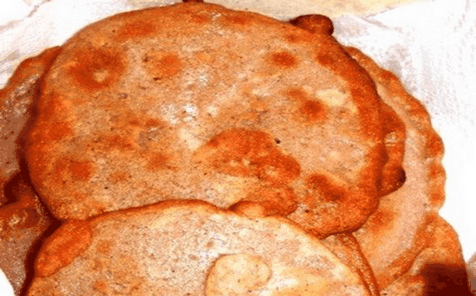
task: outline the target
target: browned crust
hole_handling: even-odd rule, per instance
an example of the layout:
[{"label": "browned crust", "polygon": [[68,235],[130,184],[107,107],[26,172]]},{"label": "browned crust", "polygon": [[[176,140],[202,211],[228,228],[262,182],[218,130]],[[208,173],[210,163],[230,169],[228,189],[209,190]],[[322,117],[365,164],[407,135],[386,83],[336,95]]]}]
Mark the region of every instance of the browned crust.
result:
[{"label": "browned crust", "polygon": [[[430,117],[428,112],[423,104],[409,94],[402,85],[397,77],[391,72],[380,68],[376,63],[366,56],[356,48],[347,47],[346,50],[355,59],[368,71],[374,81],[378,84],[382,85],[386,92],[382,96],[383,100],[395,110],[406,110],[399,116],[407,118],[412,124],[425,139],[425,158],[431,160],[429,174],[430,184],[429,184],[432,208],[435,211],[439,210],[444,202],[444,187],[446,176],[442,165],[442,161],[444,150],[443,143],[441,138],[432,127]],[[386,97],[392,97],[387,101]]]},{"label": "browned crust", "polygon": [[18,151],[18,145],[25,133],[25,128],[32,119],[32,105],[37,94],[40,82],[43,75],[48,69],[60,51],[60,47],[54,47],[46,50],[37,56],[24,60],[15,71],[4,88],[0,90],[0,191],[0,205],[7,202],[3,192],[3,185],[15,174],[19,172],[19,158],[23,151]]},{"label": "browned crust", "polygon": [[32,278],[33,266],[33,259],[36,254],[43,239],[55,222],[44,206],[40,203],[39,198],[29,184],[23,179],[21,175],[16,175],[7,185],[5,190],[7,197],[15,201],[4,206],[0,207],[0,254],[0,267],[12,285],[16,295],[20,295],[26,283]]},{"label": "browned crust", "polygon": [[[216,5],[190,3],[121,14],[89,26],[77,34],[63,47],[63,51],[46,78],[38,106],[40,114],[29,134],[27,158],[35,186],[53,213],[61,219],[82,219],[110,211],[157,202],[171,196],[212,201],[200,184],[206,176],[239,177],[255,186],[250,186],[251,194],[245,196],[244,190],[232,202],[227,195],[213,203],[228,207],[239,201],[264,203],[269,215],[286,215],[319,237],[358,229],[376,208],[382,191],[395,190],[394,180],[401,181],[401,173],[395,178],[395,163],[390,168],[384,139],[388,131],[382,128],[386,115],[371,78],[343,49],[330,34],[329,24],[324,21],[315,33],[253,13],[232,11]],[[335,157],[331,168],[314,164],[303,171],[303,162],[325,157],[328,153],[306,159],[302,156],[305,145],[288,144],[300,141],[301,133],[291,134],[283,122],[292,122],[299,131],[321,124],[330,116],[329,107],[320,101],[317,95],[292,81],[279,85],[283,89],[272,93],[272,97],[280,97],[276,109],[271,109],[264,100],[252,94],[255,85],[247,84],[240,96],[253,98],[249,112],[236,117],[236,107],[220,110],[223,118],[211,120],[207,116],[199,138],[205,139],[199,149],[182,153],[175,144],[181,136],[162,116],[145,117],[126,105],[142,103],[129,99],[122,103],[120,94],[115,93],[120,86],[131,82],[139,94],[154,105],[156,98],[147,98],[136,85],[146,83],[152,89],[162,84],[160,91],[179,88],[177,77],[182,77],[186,65],[196,65],[196,61],[175,49],[147,52],[138,61],[145,76],[138,81],[120,80],[129,75],[131,54],[127,48],[149,41],[172,28],[174,21],[158,21],[180,17],[178,37],[188,40],[209,23],[235,34],[261,29],[276,35],[271,44],[279,39],[285,46],[279,45],[259,56],[256,77],[296,77],[296,70],[304,61],[317,66],[305,68],[316,77],[322,75],[323,79],[314,86],[326,79],[339,86],[337,90],[353,107],[333,108],[335,122],[346,122],[347,114],[356,114],[346,135],[336,145],[327,138],[335,139],[326,131],[309,137],[308,142],[324,133],[322,149],[335,150],[335,146],[348,147],[357,166],[350,165],[343,180],[334,171],[348,169]],[[94,131],[88,134],[78,129],[88,123],[76,112],[88,112],[92,110],[109,114],[89,121],[102,120],[107,131]],[[138,134],[143,130],[153,128],[164,133],[162,140],[144,148],[139,147]],[[202,53],[192,57],[200,61],[200,65],[216,65],[224,53]],[[276,131],[287,136],[287,150],[277,148],[280,140],[275,138]],[[237,149],[229,139],[230,134],[244,138]],[[127,171],[128,166],[144,169],[139,177],[137,172]],[[123,194],[135,186],[150,189]],[[203,102],[217,93],[206,93],[199,101]],[[254,124],[275,115],[262,127]],[[287,46],[295,47],[302,55],[294,54]],[[233,61],[242,61],[235,56],[240,54],[232,51]],[[275,203],[277,198],[285,198],[287,203]],[[300,153],[300,161],[295,161],[293,153]],[[224,69],[233,62],[228,59],[227,65],[219,66]],[[114,118],[121,118],[120,122],[114,125]],[[272,192],[264,188],[280,188]],[[182,162],[183,154],[190,158]],[[171,42],[167,37],[160,42]],[[239,63],[239,69],[247,66]]]},{"label": "browned crust", "polygon": [[0,90],[0,255],[0,266],[11,283],[16,295],[20,294],[25,283],[31,280],[33,268],[32,256],[38,251],[38,246],[46,232],[53,225],[54,220],[43,205],[29,183],[28,173],[22,159],[23,151],[21,147],[25,131],[33,118],[33,106],[43,75],[49,68],[51,64],[59,53],[61,47],[54,47],[46,50],[37,56],[24,60],[17,68],[5,87]]},{"label": "browned crust", "polygon": [[385,196],[397,190],[402,187],[406,180],[406,173],[402,166],[404,157],[406,133],[404,124],[395,111],[386,104],[382,102],[382,108],[385,120],[382,127],[385,134],[385,145],[388,155],[388,159],[384,166],[383,171],[381,187],[380,192],[380,196]]},{"label": "browned crust", "polygon": [[[203,266],[190,260],[199,260],[198,256],[212,257],[218,259],[231,255],[255,255],[269,266],[292,267],[284,273],[296,274],[299,285],[280,286],[277,292],[298,293],[295,295],[312,295],[311,291],[321,291],[333,296],[332,291],[345,291],[351,293],[358,291],[357,295],[368,295],[357,275],[351,272],[316,239],[285,218],[266,217],[248,219],[201,201],[171,200],[152,205],[108,213],[86,220],[68,222],[49,238],[43,246],[35,266],[36,276],[30,289],[28,295],[39,295],[50,289],[61,295],[61,287],[69,289],[79,282],[85,281],[81,288],[84,292],[97,291],[107,293],[116,284],[105,277],[103,279],[89,278],[82,270],[90,270],[93,274],[117,260],[126,260],[130,266],[117,266],[113,269],[108,269],[108,273],[127,278],[123,272],[132,272],[133,282],[123,282],[124,289],[135,289],[139,295],[144,295],[143,287],[148,286],[154,289],[160,288],[160,295],[170,295],[162,289],[173,289],[176,294],[190,292],[190,286],[185,287],[168,284],[177,277],[173,274],[166,282],[161,278],[152,281],[150,277],[144,275],[143,265],[135,265],[134,261],[148,260],[157,261],[157,265],[152,265],[148,272],[166,275],[168,271],[176,263],[165,264],[170,258],[161,256],[160,250],[166,253],[180,248],[180,252],[172,256],[192,256],[186,265],[176,265],[179,269],[188,273],[185,282],[201,282],[193,284],[197,295],[204,295],[205,283],[201,283],[205,275],[208,285],[210,262]],[[163,250],[151,245],[151,253],[123,253],[119,255],[114,243],[122,244],[130,229],[140,233],[146,230],[143,235],[136,235],[126,239],[142,250],[144,242],[154,242],[158,247],[165,243]],[[248,240],[240,241],[240,237],[230,240],[225,237],[230,235],[241,237],[237,231],[247,237],[251,235],[257,238],[258,244],[249,245]],[[205,249],[210,248],[216,244],[229,251],[218,251],[218,255],[207,255]],[[114,242],[114,238],[104,236],[111,228],[121,236],[121,242]],[[208,233],[204,237],[222,237],[208,247],[207,238],[195,241],[195,237],[203,237],[203,232]],[[164,240],[148,238],[146,234],[157,235],[156,229],[161,233],[166,232]],[[313,283],[311,274],[315,274],[321,283],[316,285],[307,283]],[[280,259],[268,257],[278,251]],[[347,289],[341,282],[348,284],[353,288]],[[77,236],[87,239],[72,241]],[[219,223],[231,223],[230,228]],[[189,226],[181,226],[177,219]],[[186,250],[192,246],[191,254]],[[315,260],[320,264],[308,263]],[[263,243],[268,240],[277,243]],[[324,285],[328,290],[320,290]],[[136,269],[135,273],[127,268]],[[303,266],[296,270],[295,266]],[[279,240],[275,239],[278,232]],[[259,223],[260,227],[254,228]]]},{"label": "browned crust", "polygon": [[[48,68],[59,53],[61,48],[57,46],[45,50],[37,56],[29,58],[20,63],[20,64],[14,72],[4,88],[0,90],[0,110],[1,110],[11,104],[12,96],[16,95],[20,92],[19,88],[26,88],[22,85],[33,77],[36,82]],[[29,85],[25,87],[31,87]]]},{"label": "browned crust", "polygon": [[[378,148],[374,151],[375,157],[369,166],[368,176],[371,178],[369,172],[379,167],[383,165],[383,169],[382,174],[379,178],[378,191],[373,194],[379,197],[383,196],[395,191],[402,186],[405,181],[405,172],[402,167],[403,156],[404,152],[405,130],[404,124],[392,108],[391,108],[380,99],[377,94],[373,94],[369,89],[363,93],[361,88],[365,81],[370,78],[365,70],[357,65],[342,63],[343,57],[339,56],[339,50],[329,45],[338,42],[331,35],[333,31],[333,26],[331,20],[325,16],[321,15],[304,15],[290,21],[290,23],[294,25],[319,36],[324,40],[322,44],[328,48],[327,55],[319,57],[320,62],[346,80],[351,88],[351,91],[356,100],[362,102],[361,106],[365,106],[365,100],[374,96],[378,99],[372,100],[374,111],[373,116],[380,116],[379,119],[366,120],[364,125],[369,127],[369,134],[373,130],[376,123],[379,127],[380,132],[379,136],[384,136],[383,145],[387,153],[377,152]],[[367,215],[361,215],[366,217],[375,211],[378,203],[378,198],[375,198],[372,203],[359,199],[354,199],[359,205],[347,205],[347,209],[352,209],[353,212],[357,208],[367,205]],[[341,208],[341,214],[346,216],[356,214]],[[370,109],[362,109],[362,114],[368,114],[370,119]],[[358,229],[362,224],[358,224],[355,228],[350,227],[346,229],[353,230]],[[318,236],[323,237],[321,233],[315,231],[314,234]],[[326,221],[331,225],[332,221]],[[361,186],[366,187],[363,183]],[[373,85],[373,81],[369,82]]]},{"label": "browned crust", "polygon": [[401,295],[434,295],[438,296],[451,295],[461,295],[470,296],[468,285],[468,279],[466,271],[465,264],[457,234],[451,226],[440,217],[438,217],[427,227],[431,227],[433,231],[426,239],[427,243],[425,247],[417,256],[408,270],[391,284],[382,291],[382,295],[392,296]]},{"label": "browned crust", "polygon": [[366,286],[367,289],[372,296],[379,296],[380,294],[378,285],[370,265],[369,264],[362,251],[358,242],[352,233],[340,233],[328,237],[322,241],[324,245],[328,247],[332,252],[348,266],[357,274],[358,274]]},{"label": "browned crust", "polygon": [[[381,199],[381,204],[379,208],[356,235],[375,272],[376,277],[380,287],[384,289],[409,270],[419,254],[427,248],[431,242],[430,238],[434,230],[432,226],[437,217],[437,213],[444,200],[444,187],[445,175],[441,162],[443,154],[443,147],[441,139],[432,128],[428,112],[423,105],[407,93],[395,75],[382,69],[373,61],[355,48],[347,48],[348,53],[361,64],[370,74],[376,83],[380,94],[384,101],[392,107],[404,121],[407,131],[407,138],[404,165],[408,166],[409,178],[401,189]],[[386,240],[394,242],[395,247],[389,247],[385,245]]]}]

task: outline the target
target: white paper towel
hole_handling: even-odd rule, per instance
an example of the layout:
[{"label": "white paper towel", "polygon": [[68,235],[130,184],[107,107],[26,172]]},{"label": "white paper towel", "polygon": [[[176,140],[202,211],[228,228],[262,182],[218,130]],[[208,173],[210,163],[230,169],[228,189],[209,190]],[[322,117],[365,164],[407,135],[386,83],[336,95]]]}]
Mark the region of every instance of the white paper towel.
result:
[{"label": "white paper towel", "polygon": [[14,294],[12,286],[10,284],[7,280],[2,270],[0,268],[0,296],[13,296]]},{"label": "white paper towel", "polygon": [[[476,251],[476,224],[472,214],[476,211],[475,185],[476,181],[476,88],[476,2],[469,0],[436,0],[412,3],[371,15],[363,16],[346,15],[333,19],[335,27],[334,36],[344,44],[358,47],[384,67],[390,69],[401,78],[409,91],[426,104],[432,116],[433,125],[442,137],[445,145],[444,165],[447,173],[446,201],[441,213],[459,233],[466,260]],[[61,44],[79,29],[92,22],[118,12],[156,5],[166,5],[180,0],[104,0],[99,2],[95,0],[3,0],[0,4],[0,89],[4,85],[20,61],[29,56],[35,55],[47,47]],[[263,13],[273,14],[281,19],[291,18],[303,13],[320,13],[318,1],[310,0],[292,1],[258,1],[252,10],[258,11],[261,4]],[[214,0],[207,2],[221,3],[229,7],[243,6],[244,1]],[[13,295],[2,287],[3,274],[0,273],[0,296]]]}]

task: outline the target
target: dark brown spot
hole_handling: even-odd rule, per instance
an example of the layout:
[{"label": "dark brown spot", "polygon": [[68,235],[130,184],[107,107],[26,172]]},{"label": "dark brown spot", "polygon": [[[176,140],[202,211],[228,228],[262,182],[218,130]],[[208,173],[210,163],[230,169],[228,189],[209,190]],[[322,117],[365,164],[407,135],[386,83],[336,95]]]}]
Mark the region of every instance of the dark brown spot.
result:
[{"label": "dark brown spot", "polygon": [[405,126],[399,117],[391,108],[384,104],[382,106],[383,116],[385,119],[382,127],[384,131],[385,135],[384,141],[386,150],[388,155],[388,159],[384,166],[382,179],[382,183],[380,195],[383,196],[390,194],[400,188],[406,180],[406,176],[405,172],[401,166],[402,164],[405,146]]},{"label": "dark brown spot", "polygon": [[306,121],[312,123],[325,120],[327,116],[327,111],[324,105],[320,101],[309,98],[306,92],[298,88],[292,88],[287,91],[286,94],[289,97],[300,102],[301,105],[299,111],[301,115],[303,115]]},{"label": "dark brown spot", "polygon": [[147,156],[147,170],[151,171],[155,171],[166,170],[174,169],[170,164],[171,157],[163,153],[155,152],[148,155]]},{"label": "dark brown spot", "polygon": [[287,52],[283,51],[279,52],[278,52],[271,54],[270,59],[271,63],[276,66],[284,68],[291,68],[296,66],[297,64],[297,59],[291,54]]},{"label": "dark brown spot", "polygon": [[321,121],[321,120],[325,119],[326,115],[325,110],[321,102],[308,100],[303,103],[301,107],[301,111],[306,117],[309,122]]},{"label": "dark brown spot", "polygon": [[440,296],[453,295],[469,296],[473,295],[468,288],[468,276],[464,267],[455,265],[441,264],[427,264],[422,268],[421,275],[422,279],[423,277],[425,290],[422,295]]},{"label": "dark brown spot", "polygon": [[321,55],[318,55],[317,58],[318,63],[325,67],[331,67],[337,62],[335,58],[331,55],[325,54]]},{"label": "dark brown spot", "polygon": [[307,183],[307,187],[312,190],[320,193],[324,202],[332,202],[342,200],[346,198],[347,192],[343,187],[337,184],[324,175],[320,174],[314,174],[309,177]]},{"label": "dark brown spot", "polygon": [[67,74],[71,76],[77,85],[89,92],[97,91],[114,85],[124,73],[125,69],[124,54],[115,49],[78,49],[75,53],[73,58],[74,62],[72,66],[67,70]]},{"label": "dark brown spot", "polygon": [[326,34],[331,35],[334,29],[332,22],[328,17],[321,15],[304,15],[290,21],[291,24],[298,27],[306,30],[314,34]]},{"label": "dark brown spot", "polygon": [[285,183],[290,182],[299,176],[300,172],[300,164],[293,158],[280,152],[275,146],[274,140],[266,133],[259,131],[252,131],[241,129],[231,129],[219,134],[209,141],[203,149],[209,163],[217,170],[227,174],[241,176],[252,176],[272,182]]},{"label": "dark brown spot", "polygon": [[387,195],[397,190],[402,187],[406,180],[406,174],[403,168],[394,166],[395,167],[389,168],[387,167],[388,161],[384,168],[384,171],[382,177],[382,182],[381,189],[379,195],[383,196]]},{"label": "dark brown spot", "polygon": [[71,162],[69,168],[72,174],[73,179],[85,182],[89,180],[91,176],[93,171],[92,166],[90,162]]},{"label": "dark brown spot", "polygon": [[71,178],[72,181],[78,181],[85,182],[89,181],[93,174],[94,168],[92,162],[88,161],[77,161],[67,157],[58,160],[55,164],[54,169],[56,176],[56,180],[58,183],[63,181],[63,180]]},{"label": "dark brown spot", "polygon": [[148,63],[144,63],[144,67],[145,67],[148,73],[153,79],[154,81],[158,81],[176,76],[182,69],[182,64],[180,59],[177,54],[173,53],[162,54],[158,53],[160,54],[148,55],[147,61],[148,59]]}]

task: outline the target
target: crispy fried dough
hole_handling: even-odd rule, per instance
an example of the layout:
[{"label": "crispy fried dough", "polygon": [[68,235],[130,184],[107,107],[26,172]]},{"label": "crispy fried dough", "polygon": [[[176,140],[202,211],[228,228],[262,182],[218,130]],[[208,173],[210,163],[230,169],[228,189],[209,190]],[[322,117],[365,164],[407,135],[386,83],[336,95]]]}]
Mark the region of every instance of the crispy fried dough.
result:
[{"label": "crispy fried dough", "polygon": [[[359,244],[352,233],[341,233],[337,234],[331,235],[326,238],[321,240],[322,243],[356,274],[360,277],[369,295],[374,296],[379,296],[379,289],[375,277],[367,260],[362,252]],[[230,208],[235,212],[253,219],[266,217],[266,210],[262,204],[248,202],[244,202]]]},{"label": "crispy fried dough", "polygon": [[[384,142],[388,157],[384,167],[379,193],[380,196],[385,196],[401,187],[405,181],[406,177],[405,172],[402,167],[405,144],[405,128],[403,123],[395,111],[384,102],[380,101],[382,115],[381,120],[381,128],[384,135]],[[290,21],[290,23],[314,34],[332,34],[334,30],[332,22],[328,17],[321,15],[304,15]]]},{"label": "crispy fried dough", "polygon": [[59,52],[59,46],[47,50],[35,57],[23,61],[17,69],[5,88],[0,90],[0,255],[0,267],[11,283],[16,295],[19,295],[25,281],[32,276],[32,257],[45,232],[55,222],[49,214],[28,182],[28,172],[21,170],[21,160],[22,156],[21,145],[25,131],[31,122],[35,97],[38,93],[41,78]]},{"label": "crispy fried dough", "polygon": [[[407,178],[405,184],[397,191],[382,198],[378,209],[355,235],[362,247],[364,253],[368,259],[381,289],[385,289],[393,282],[410,270],[422,252],[432,252],[435,238],[434,232],[439,220],[437,213],[444,200],[444,186],[445,174],[441,164],[441,160],[443,153],[443,145],[440,138],[432,128],[428,114],[422,104],[408,94],[395,76],[391,73],[382,69],[369,58],[356,49],[348,47],[347,51],[369,72],[376,84],[380,95],[385,102],[393,108],[404,122],[407,134],[403,167],[407,169]],[[464,266],[456,238],[443,256],[454,257],[455,261]],[[445,234],[455,236],[448,229]],[[409,284],[403,278],[404,285]]]},{"label": "crispy fried dough", "polygon": [[195,201],[168,201],[154,205],[109,213],[87,220],[68,221],[51,236],[41,250],[35,265],[36,274],[27,295],[116,295],[120,294],[133,295],[321,295],[369,295],[359,278],[318,240],[287,219],[272,217],[252,219],[216,207],[204,202]]},{"label": "crispy fried dough", "polygon": [[337,257],[354,271],[362,280],[371,296],[380,296],[379,288],[372,270],[367,260],[362,252],[359,244],[352,233],[342,233],[338,234],[332,235],[321,241],[322,243],[332,251]]},{"label": "crispy fried dough", "polygon": [[19,160],[18,142],[21,140],[21,135],[24,131],[32,117],[32,106],[35,97],[38,93],[39,84],[42,76],[47,70],[60,51],[60,47],[54,47],[47,50],[35,57],[27,59],[21,63],[4,88],[0,90],[0,206],[7,202],[3,190],[3,186],[12,176],[20,171]]},{"label": "crispy fried dough", "polygon": [[1,207],[0,208],[0,267],[14,288],[15,295],[19,295],[28,279],[31,279],[33,270],[33,260],[41,242],[47,233],[47,230],[55,226],[55,221],[40,202],[38,197],[27,182],[22,179],[21,175],[16,175],[9,183],[6,189],[7,196],[15,201]]},{"label": "crispy fried dough", "polygon": [[350,58],[325,28],[315,33],[253,13],[231,11],[220,6],[198,3],[187,3],[118,15],[89,26],[69,40],[46,77],[39,102],[39,116],[29,135],[27,158],[35,187],[55,216],[61,219],[82,219],[105,212],[144,205],[172,198],[205,200],[223,208],[248,202],[263,204],[269,215],[286,215],[319,237],[359,228],[376,208],[382,186],[383,168],[388,161],[381,104],[373,83],[366,72]]},{"label": "crispy fried dough", "polygon": [[403,275],[393,282],[382,291],[382,295],[389,296],[396,296],[400,295],[417,296],[425,295],[440,296],[453,295],[470,296],[468,285],[468,278],[462,253],[457,234],[451,226],[441,218],[437,217],[429,226],[432,230],[430,236],[426,238],[427,244],[424,250],[420,252],[414,261],[410,269]]},{"label": "crispy fried dough", "polygon": [[382,181],[380,189],[380,196],[385,196],[397,190],[402,187],[406,180],[406,173],[402,166],[404,157],[406,134],[404,123],[393,109],[383,102],[382,106],[384,117],[385,118],[382,127],[385,134],[385,146],[389,158],[384,167],[383,172]]}]

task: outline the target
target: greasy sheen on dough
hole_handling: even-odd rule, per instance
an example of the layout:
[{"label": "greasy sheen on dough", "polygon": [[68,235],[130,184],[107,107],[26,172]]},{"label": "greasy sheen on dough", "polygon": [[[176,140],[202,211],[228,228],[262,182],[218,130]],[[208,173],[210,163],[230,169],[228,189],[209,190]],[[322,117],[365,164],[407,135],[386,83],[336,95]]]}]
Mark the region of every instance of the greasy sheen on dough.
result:
[{"label": "greasy sheen on dough", "polygon": [[123,210],[101,215],[88,220],[71,220],[62,225],[47,241],[40,252],[35,265],[35,277],[26,295],[165,295],[192,295],[196,296],[229,295],[299,295],[303,296],[324,295],[369,295],[364,285],[359,278],[317,239],[287,219],[274,217],[248,218],[200,201],[167,201],[162,203],[134,209]]},{"label": "greasy sheen on dough", "polygon": [[[387,187],[392,190],[401,185],[403,171],[398,168],[386,178],[384,173],[389,162],[385,111],[369,76],[330,35],[329,20],[321,15],[313,32],[294,24],[285,23],[253,13],[232,11],[220,6],[200,3],[183,3],[171,6],[120,14],[86,27],[67,42],[44,80],[38,103],[39,115],[28,136],[27,159],[33,184],[53,214],[60,219],[83,219],[107,212],[150,204],[171,198],[204,200],[223,208],[260,203],[269,215],[287,216],[320,237],[335,233],[357,229],[377,207],[378,200]],[[397,185],[385,184],[388,178]]]}]

